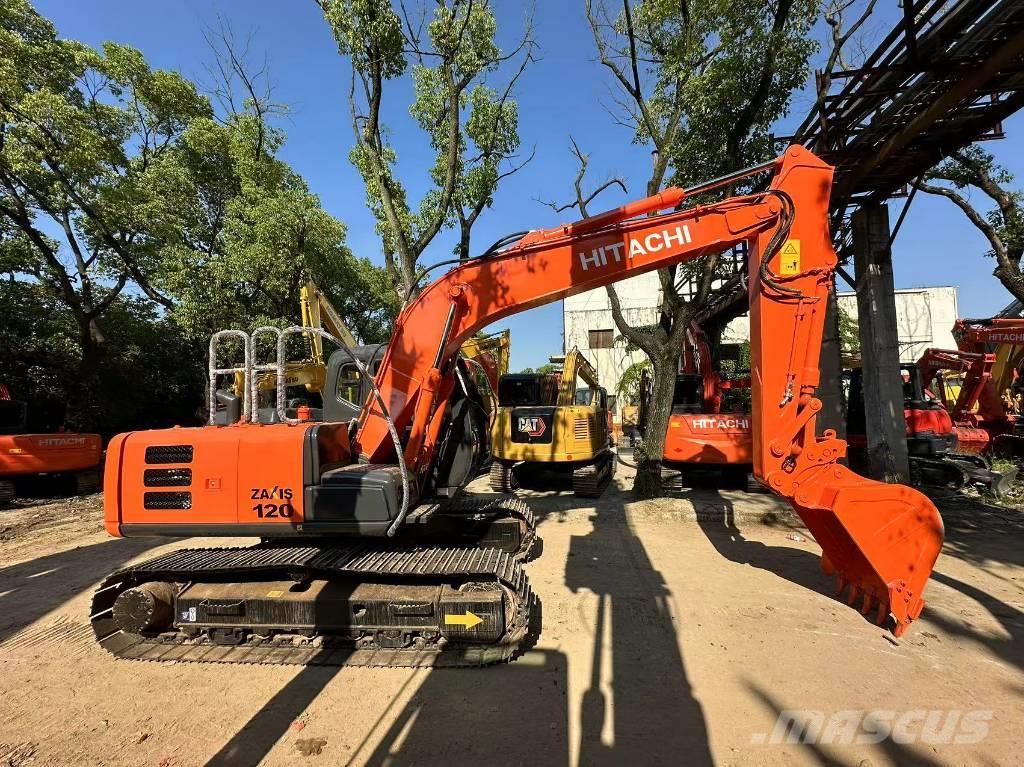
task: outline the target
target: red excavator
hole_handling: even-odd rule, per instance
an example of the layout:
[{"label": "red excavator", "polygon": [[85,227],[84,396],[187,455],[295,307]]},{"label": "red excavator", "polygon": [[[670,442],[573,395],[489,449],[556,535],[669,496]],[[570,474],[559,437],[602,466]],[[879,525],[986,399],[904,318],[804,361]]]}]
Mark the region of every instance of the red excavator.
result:
[{"label": "red excavator", "polygon": [[[974,485],[988,489],[997,496],[1008,492],[1016,475],[1016,470],[996,471],[985,457],[964,450],[962,440],[970,438],[970,431],[956,428],[941,401],[924,387],[923,359],[917,363],[900,364],[902,378],[905,430],[911,481],[916,486],[929,486],[959,489],[967,485]],[[847,419],[847,435],[850,445],[850,464],[856,468],[866,463],[866,422],[864,404],[862,369],[857,367],[848,372]]]},{"label": "red excavator", "polygon": [[728,393],[734,390],[748,389],[752,386],[750,376],[728,379],[723,378],[715,368],[711,351],[705,332],[694,322],[689,329],[681,363],[681,371],[676,379],[671,413],[665,439],[663,458],[668,465],[679,468],[686,474],[710,473],[720,480],[744,486],[753,461],[751,416],[748,409],[726,402]]},{"label": "red excavator", "polygon": [[1024,424],[1016,413],[1009,412],[1003,398],[1012,374],[1012,369],[997,377],[992,376],[998,361],[998,350],[1024,345],[1024,319],[993,318],[989,319],[957,319],[952,332],[959,348],[955,350],[928,348],[918,363],[923,376],[922,385],[944,401],[945,375],[950,372],[961,376],[960,389],[948,410],[962,451],[976,454],[1024,455]]},{"label": "red excavator", "polygon": [[[247,547],[178,550],[116,572],[105,579],[92,599],[92,625],[99,644],[121,658],[227,662],[401,665],[479,665],[512,658],[536,625],[533,594],[518,560],[528,555],[533,518],[510,499],[458,499],[458,492],[476,473],[479,451],[465,422],[472,412],[459,363],[459,347],[473,333],[509,315],[648,271],[691,260],[746,240],[749,244],[752,378],[753,474],[791,504],[823,549],[823,565],[868,613],[900,635],[923,610],[923,592],[942,543],[942,523],[932,502],[912,488],[867,480],[837,462],[847,447],[830,431],[816,437],[818,362],[828,291],[836,261],[827,224],[833,168],[796,145],[772,162],[686,190],[676,188],[575,223],[513,235],[478,257],[462,262],[426,288],[401,312],[362,409],[354,421],[255,423],[246,397],[238,423],[121,434],[108,445],[105,491],[106,528],[114,536],[258,536],[262,543]],[[767,190],[684,208],[689,198],[765,171],[772,174]],[[520,525],[500,546],[492,545],[489,524]],[[479,546],[465,545],[474,530],[481,533]],[[247,350],[252,337],[232,331]],[[277,363],[283,366],[284,330]]]},{"label": "red excavator", "polygon": [[25,402],[13,399],[6,385],[0,383],[0,506],[9,502],[17,495],[16,480],[41,475],[52,475],[56,477],[68,477],[74,482],[73,489],[77,494],[95,493],[99,488],[99,467],[102,455],[101,435],[64,432],[46,433],[27,433],[27,406]]}]

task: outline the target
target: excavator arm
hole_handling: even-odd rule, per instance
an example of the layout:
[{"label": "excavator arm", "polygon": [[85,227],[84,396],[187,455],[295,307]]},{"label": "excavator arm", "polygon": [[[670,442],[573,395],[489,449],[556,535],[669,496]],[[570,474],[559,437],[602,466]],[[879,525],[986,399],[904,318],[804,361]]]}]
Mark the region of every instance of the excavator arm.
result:
[{"label": "excavator arm", "polygon": [[[953,371],[963,374],[964,378],[955,402],[950,410],[950,415],[955,423],[971,412],[984,397],[986,387],[990,384],[995,355],[985,353],[928,348],[917,363],[922,375],[922,388],[929,389],[939,371]],[[1002,406],[1000,402],[997,407],[1001,416]]]},{"label": "excavator arm", "polygon": [[557,406],[568,407],[576,405],[576,383],[578,378],[582,378],[584,382],[591,390],[595,391],[599,388],[599,384],[597,371],[591,363],[587,360],[577,348],[573,348],[566,356],[563,366],[557,402]]},{"label": "excavator arm", "polygon": [[987,319],[958,319],[952,330],[960,351],[989,357],[990,362],[984,371],[984,380],[978,381],[978,390],[969,403],[962,407],[958,399],[958,414],[966,413],[977,404],[980,418],[992,421],[1004,420],[1007,416],[1001,395],[1012,385],[1014,365],[1021,357],[1021,350],[1024,346],[1024,318],[991,318]]},{"label": "excavator arm", "polygon": [[[300,306],[303,326],[308,327],[325,329],[347,346],[352,347],[358,345],[355,337],[322,290],[312,281],[308,281],[300,290]],[[322,337],[309,333],[308,338],[312,360],[317,365],[323,367],[325,363]]]},{"label": "excavator arm", "polygon": [[922,593],[942,543],[942,522],[930,501],[912,488],[869,481],[839,463],[847,445],[830,430],[817,437],[816,420],[822,404],[814,395],[819,382],[818,364],[828,292],[836,262],[828,227],[828,208],[833,169],[806,149],[794,145],[775,161],[751,172],[773,170],[772,182],[765,192],[730,198],[718,203],[678,209],[687,197],[738,180],[740,173],[688,190],[675,189],[572,224],[530,232],[505,250],[465,262],[425,289],[401,314],[376,378],[388,415],[373,401],[364,406],[355,441],[362,458],[376,464],[396,460],[387,417],[404,438],[404,458],[418,484],[426,483],[454,383],[453,361],[462,343],[480,329],[510,315],[646,272],[719,252],[744,240],[749,244],[754,472],[759,480],[791,503],[823,549],[823,567],[838,576],[840,591],[849,586],[849,604],[863,596],[863,613],[875,608],[879,623],[890,617],[899,636],[924,607]]}]

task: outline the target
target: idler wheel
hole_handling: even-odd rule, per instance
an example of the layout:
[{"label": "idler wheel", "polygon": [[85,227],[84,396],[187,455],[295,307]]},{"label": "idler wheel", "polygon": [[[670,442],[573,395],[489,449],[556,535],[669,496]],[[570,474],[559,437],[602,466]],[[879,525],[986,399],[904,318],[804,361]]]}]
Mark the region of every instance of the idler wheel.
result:
[{"label": "idler wheel", "polygon": [[113,616],[119,628],[128,633],[158,632],[170,628],[174,615],[174,601],[176,590],[172,583],[153,581],[126,590],[117,596],[113,606]]}]

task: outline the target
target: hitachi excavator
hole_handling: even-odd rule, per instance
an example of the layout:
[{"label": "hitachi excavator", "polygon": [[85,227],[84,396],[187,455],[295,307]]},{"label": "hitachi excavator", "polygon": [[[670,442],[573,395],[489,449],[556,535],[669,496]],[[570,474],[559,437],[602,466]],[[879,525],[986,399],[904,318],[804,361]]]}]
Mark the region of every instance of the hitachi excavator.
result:
[{"label": "hitachi excavator", "polygon": [[75,433],[60,431],[49,433],[28,433],[26,424],[28,419],[26,402],[12,398],[6,385],[0,382],[0,508],[14,499],[17,493],[16,482],[31,477],[46,476],[63,477],[73,481],[73,490],[80,495],[98,492],[100,482],[99,469],[102,459],[102,442],[100,434]]},{"label": "hitachi excavator", "polygon": [[[492,489],[501,492],[512,492],[516,486],[514,471],[518,468],[545,467],[570,473],[574,494],[583,497],[599,497],[612,477],[616,457],[610,448],[606,391],[599,384],[597,370],[575,347],[566,355],[560,375],[519,374],[503,376],[498,385],[499,406],[491,434],[493,458],[489,478]],[[581,379],[584,387],[576,387]]]},{"label": "hitachi excavator", "polygon": [[[398,665],[477,665],[512,659],[537,626],[533,595],[518,558],[525,556],[530,534],[503,548],[457,544],[466,529],[481,522],[528,521],[501,499],[476,502],[452,497],[474,475],[468,433],[458,349],[472,334],[506,316],[651,270],[685,262],[745,240],[749,243],[752,379],[753,474],[791,504],[823,550],[823,566],[861,607],[899,636],[922,611],[924,590],[942,543],[942,522],[929,499],[909,487],[865,480],[839,463],[846,444],[829,431],[816,437],[818,362],[828,289],[836,263],[828,227],[828,202],[833,168],[797,145],[775,161],[686,190],[676,188],[575,223],[513,235],[476,258],[464,261],[427,287],[402,311],[358,418],[351,422],[254,423],[248,407],[237,424],[119,434],[108,446],[105,491],[105,525],[112,536],[259,536],[261,543],[249,547],[181,549],[121,570],[103,580],[92,598],[91,622],[99,644],[121,658],[186,661]],[[760,172],[772,173],[767,190],[684,208],[689,198]]]},{"label": "hitachi excavator", "polygon": [[957,343],[957,350],[928,349],[920,362],[926,388],[942,384],[934,380],[941,370],[960,370],[964,376],[959,390],[949,409],[955,427],[959,433],[962,448],[977,453],[1024,456],[1024,425],[1018,415],[1009,411],[1004,398],[1013,381],[1014,363],[1020,358],[1019,350],[1024,344],[1024,319],[992,318],[988,319],[957,319],[953,329],[953,336]]},{"label": "hitachi excavator", "polygon": [[753,459],[751,414],[742,408],[723,406],[725,395],[729,390],[751,388],[750,377],[723,379],[715,369],[710,347],[704,330],[694,322],[687,332],[687,339],[682,358],[682,370],[676,380],[671,413],[664,443],[663,460],[672,466],[678,466],[685,472],[711,472],[744,486]]}]

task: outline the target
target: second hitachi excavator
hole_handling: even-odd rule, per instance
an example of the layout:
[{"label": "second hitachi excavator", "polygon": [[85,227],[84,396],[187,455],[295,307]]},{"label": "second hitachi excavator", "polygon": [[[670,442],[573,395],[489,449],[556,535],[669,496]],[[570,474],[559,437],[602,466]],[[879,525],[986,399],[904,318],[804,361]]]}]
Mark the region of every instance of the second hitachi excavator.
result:
[{"label": "second hitachi excavator", "polygon": [[676,380],[671,413],[665,438],[663,458],[668,465],[681,468],[684,473],[713,472],[720,479],[744,486],[753,460],[751,414],[745,409],[723,404],[726,393],[734,389],[750,389],[750,377],[725,379],[716,371],[709,343],[703,329],[694,322],[689,329],[682,357],[682,370]]},{"label": "second hitachi excavator", "polygon": [[[258,536],[262,543],[249,547],[181,549],[108,575],[93,595],[91,621],[98,643],[120,658],[259,663],[363,663],[377,665],[479,665],[513,658],[536,625],[533,594],[519,562],[530,542],[524,535],[518,548],[456,545],[470,522],[516,518],[508,500],[460,501],[452,498],[475,474],[473,432],[461,426],[474,408],[465,406],[458,349],[473,333],[511,314],[747,241],[749,248],[752,378],[753,471],[758,480],[793,505],[822,549],[823,565],[876,620],[901,635],[924,608],[923,592],[942,543],[942,523],[931,501],[911,488],[865,480],[838,462],[846,447],[831,431],[816,437],[818,362],[828,289],[836,263],[827,224],[832,167],[796,145],[772,162],[686,190],[676,188],[572,224],[516,235],[477,258],[466,260],[424,289],[401,313],[357,421],[350,423],[256,423],[248,411],[238,424],[126,433],[114,437],[107,450],[104,521],[112,536]],[[688,198],[764,171],[772,174],[766,190],[709,204],[683,207]]]},{"label": "second hitachi excavator", "polygon": [[942,386],[941,371],[950,370],[961,372],[963,376],[959,390],[949,409],[950,416],[959,435],[962,448],[974,453],[1024,456],[1024,426],[1018,414],[1010,411],[1004,398],[1013,381],[1014,362],[1019,356],[1019,348],[1024,345],[1024,319],[1004,318],[985,319],[957,319],[953,329],[953,336],[957,343],[957,350],[928,349],[919,362],[924,377],[923,384],[925,388]]}]

